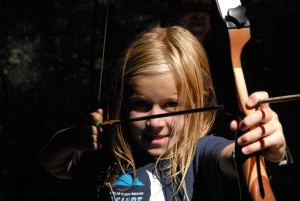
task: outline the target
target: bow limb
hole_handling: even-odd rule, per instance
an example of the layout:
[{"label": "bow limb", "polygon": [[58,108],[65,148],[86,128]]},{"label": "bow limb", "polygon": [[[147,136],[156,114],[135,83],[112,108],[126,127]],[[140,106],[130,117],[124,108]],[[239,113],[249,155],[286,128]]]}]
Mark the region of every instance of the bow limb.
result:
[{"label": "bow limb", "polygon": [[230,29],[228,30],[230,42],[231,60],[232,61],[233,73],[236,87],[237,93],[238,102],[242,113],[248,115],[250,112],[246,107],[245,105],[248,94],[241,63],[241,55],[243,48],[245,45],[250,39],[250,29],[251,28],[247,27],[246,28],[238,29]]}]

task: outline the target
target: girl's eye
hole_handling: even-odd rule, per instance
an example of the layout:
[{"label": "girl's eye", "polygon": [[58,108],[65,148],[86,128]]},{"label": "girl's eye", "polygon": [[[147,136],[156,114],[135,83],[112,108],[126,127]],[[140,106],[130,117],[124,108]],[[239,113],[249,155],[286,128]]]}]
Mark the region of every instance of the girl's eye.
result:
[{"label": "girl's eye", "polygon": [[147,102],[142,100],[138,100],[131,102],[131,108],[130,106],[131,110],[133,110],[142,112],[146,112],[150,110],[151,109],[151,105]]},{"label": "girl's eye", "polygon": [[165,105],[166,108],[174,108],[178,106],[178,103],[176,102],[167,102]]}]

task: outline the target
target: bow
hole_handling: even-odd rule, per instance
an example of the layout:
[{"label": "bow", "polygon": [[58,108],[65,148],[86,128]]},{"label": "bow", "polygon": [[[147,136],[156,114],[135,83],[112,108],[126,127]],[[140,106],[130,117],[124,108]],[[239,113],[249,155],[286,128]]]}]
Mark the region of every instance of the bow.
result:
[{"label": "bow", "polygon": [[[234,92],[231,90],[230,96],[235,96],[237,97],[234,103],[237,107],[232,105],[232,97],[230,101],[230,113],[241,115],[241,116],[248,115],[254,112],[253,110],[249,110],[245,107],[248,94],[241,63],[241,56],[243,48],[250,38],[250,24],[245,14],[247,10],[241,4],[240,0],[216,0],[214,6],[218,7],[214,9],[219,12],[212,18],[218,26],[217,28],[222,31],[228,40],[223,40],[223,45],[227,48],[225,61],[227,65],[231,67],[231,70],[226,71],[226,78],[231,77],[227,81],[231,83],[231,88],[235,88]],[[248,158],[242,154],[241,149],[236,142],[235,151],[235,163],[240,189],[240,200],[271,201],[275,200],[275,197],[271,188],[265,168],[264,158],[258,153]],[[228,110],[228,100],[225,99],[225,106]],[[242,134],[237,132],[236,139]]]}]

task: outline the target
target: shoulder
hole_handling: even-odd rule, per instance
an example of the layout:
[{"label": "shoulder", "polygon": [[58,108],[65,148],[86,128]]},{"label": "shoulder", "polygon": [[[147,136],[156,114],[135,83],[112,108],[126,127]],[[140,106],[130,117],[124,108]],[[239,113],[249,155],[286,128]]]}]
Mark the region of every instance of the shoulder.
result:
[{"label": "shoulder", "polygon": [[209,157],[213,157],[218,158],[224,148],[230,144],[234,142],[231,140],[226,139],[226,138],[214,135],[209,135],[202,137],[198,142],[196,153],[197,156],[203,158]]},{"label": "shoulder", "polygon": [[203,137],[198,141],[198,148],[201,147],[208,148],[212,146],[215,147],[224,147],[233,142],[233,140],[229,140],[223,137],[215,135],[207,135]]},{"label": "shoulder", "polygon": [[[201,138],[198,142],[196,152],[192,163],[186,176],[187,181],[187,186],[193,199],[210,200],[223,200],[222,195],[221,181],[221,177],[218,163],[221,152],[225,147],[233,142],[225,138],[219,136],[213,135],[208,135]],[[216,194],[215,192],[221,192]]]}]

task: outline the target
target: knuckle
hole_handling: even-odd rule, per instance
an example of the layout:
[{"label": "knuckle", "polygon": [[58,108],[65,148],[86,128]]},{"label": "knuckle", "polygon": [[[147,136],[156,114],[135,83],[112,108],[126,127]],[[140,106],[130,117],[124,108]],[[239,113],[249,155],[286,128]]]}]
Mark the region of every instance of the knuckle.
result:
[{"label": "knuckle", "polygon": [[262,91],[262,95],[266,98],[270,97],[269,96],[269,95],[266,91]]},{"label": "knuckle", "polygon": [[272,112],[273,119],[278,120],[279,118],[278,119],[278,114],[274,112]]},{"label": "knuckle", "polygon": [[92,149],[97,150],[98,146],[98,144],[94,142],[92,145]]},{"label": "knuckle", "polygon": [[249,116],[245,118],[241,123],[241,129],[244,131],[248,129],[252,126],[253,117],[251,116]]}]

